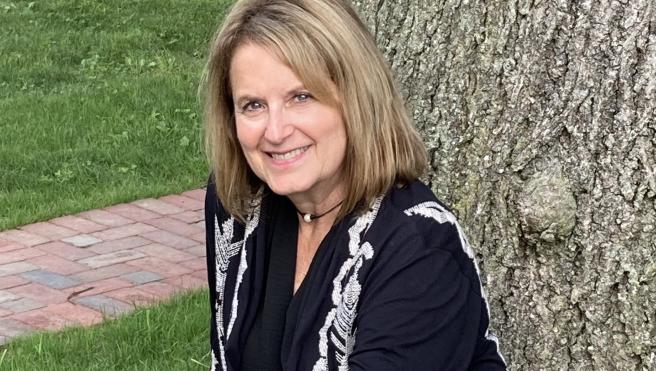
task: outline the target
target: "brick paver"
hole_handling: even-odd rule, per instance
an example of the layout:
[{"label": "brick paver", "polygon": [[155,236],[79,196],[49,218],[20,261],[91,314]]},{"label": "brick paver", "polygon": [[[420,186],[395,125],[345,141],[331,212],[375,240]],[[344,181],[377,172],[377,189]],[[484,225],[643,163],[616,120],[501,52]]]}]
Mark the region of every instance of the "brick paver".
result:
[{"label": "brick paver", "polygon": [[51,240],[44,237],[36,234],[24,231],[18,230],[8,230],[10,231],[0,232],[0,239],[16,242],[25,245],[32,246],[48,242]]},{"label": "brick paver", "polygon": [[84,271],[89,270],[89,267],[75,262],[70,260],[65,259],[55,255],[50,254],[42,256],[34,258],[28,259],[27,262],[38,266],[42,269],[55,273],[63,275],[69,275],[80,272]]},{"label": "brick paver", "polygon": [[79,233],[86,234],[94,232],[100,231],[107,228],[107,226],[96,223],[90,220],[75,216],[65,216],[51,220],[51,223],[70,229],[77,231]]},{"label": "brick paver", "polygon": [[172,204],[178,207],[186,210],[193,211],[200,210],[204,208],[204,202],[196,199],[184,196],[174,195],[166,196],[159,199],[167,203]]},{"label": "brick paver", "polygon": [[186,211],[184,212],[170,215],[170,217],[187,223],[190,224],[201,221],[204,221],[204,212],[202,211]]},{"label": "brick paver", "polygon": [[162,215],[167,215],[180,213],[186,210],[169,203],[160,200],[152,199],[144,199],[140,200],[131,203],[142,208],[153,212]]},{"label": "brick paver", "polygon": [[29,247],[31,248],[24,248],[11,251],[0,254],[0,265],[15,262],[22,261],[33,257],[40,256],[45,254],[44,252],[38,249]]},{"label": "brick paver", "polygon": [[38,235],[43,236],[51,240],[56,240],[67,237],[73,236],[79,234],[79,232],[75,230],[69,229],[52,223],[46,222],[41,222],[21,227],[21,230],[33,233]]},{"label": "brick paver", "polygon": [[96,232],[92,234],[96,238],[107,241],[121,239],[127,237],[150,232],[157,231],[155,227],[141,223],[132,224],[114,228],[99,232]]},{"label": "brick paver", "polygon": [[[62,239],[62,241],[70,244],[76,247],[87,247],[92,245],[98,243],[102,242],[102,239],[95,237],[91,235],[82,234]],[[100,233],[99,231],[95,233]]]},{"label": "brick paver", "polygon": [[121,250],[130,249],[152,243],[152,241],[146,239],[138,236],[131,236],[125,238],[99,243],[89,247],[87,250],[92,251],[98,254],[104,254],[112,252]]},{"label": "brick paver", "polygon": [[128,218],[109,212],[105,210],[97,209],[99,210],[93,210],[81,213],[78,216],[89,220],[99,224],[105,225],[111,227],[115,227],[130,224],[134,222],[134,221]]},{"label": "brick paver", "polygon": [[55,330],[74,324],[89,325],[101,322],[108,316],[112,317],[132,311],[137,306],[146,305],[165,299],[178,292],[206,287],[204,214],[203,210],[205,190],[199,189],[155,199],[151,198],[61,217],[0,232],[0,345],[22,334],[40,330]]}]

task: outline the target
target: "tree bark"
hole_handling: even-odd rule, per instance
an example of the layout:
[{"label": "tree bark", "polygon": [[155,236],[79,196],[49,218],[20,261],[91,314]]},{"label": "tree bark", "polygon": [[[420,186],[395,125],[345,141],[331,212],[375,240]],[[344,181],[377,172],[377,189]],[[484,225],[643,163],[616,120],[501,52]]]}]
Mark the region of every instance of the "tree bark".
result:
[{"label": "tree bark", "polygon": [[537,0],[399,0],[358,0],[354,4],[371,29],[396,74],[418,128],[423,132],[429,150],[431,171],[427,180],[438,196],[454,208],[476,251],[493,316],[492,327],[501,340],[501,348],[511,370],[655,370],[656,362],[656,4],[653,0],[595,1]]}]

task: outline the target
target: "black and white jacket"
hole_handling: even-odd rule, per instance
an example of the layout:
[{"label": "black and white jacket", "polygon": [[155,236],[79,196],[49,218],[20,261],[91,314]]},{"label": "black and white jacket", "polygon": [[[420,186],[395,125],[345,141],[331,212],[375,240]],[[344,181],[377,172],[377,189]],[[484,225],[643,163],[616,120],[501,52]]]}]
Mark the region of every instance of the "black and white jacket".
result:
[{"label": "black and white jacket", "polygon": [[[285,335],[288,345],[281,352],[282,368],[287,371],[355,370],[362,371],[409,370],[505,370],[506,366],[500,353],[496,337],[489,332],[489,309],[482,289],[474,254],[453,214],[437,200],[429,188],[418,181],[401,188],[393,188],[385,195],[378,198],[367,213],[357,216],[348,216],[334,226],[318,250],[304,283],[305,289],[293,333]],[[218,201],[212,183],[207,191],[206,211],[208,273],[212,311],[211,336],[211,370],[240,371],[241,353],[259,301],[263,278],[262,250],[267,249],[265,234],[271,215],[285,198],[265,191],[256,201],[244,225],[228,215]]]}]

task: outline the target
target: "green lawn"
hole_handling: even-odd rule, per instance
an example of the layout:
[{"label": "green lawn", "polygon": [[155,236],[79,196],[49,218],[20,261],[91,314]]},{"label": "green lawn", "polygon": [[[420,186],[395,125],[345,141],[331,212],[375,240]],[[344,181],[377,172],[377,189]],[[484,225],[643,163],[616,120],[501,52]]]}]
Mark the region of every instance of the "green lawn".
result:
[{"label": "green lawn", "polygon": [[76,212],[141,198],[182,191],[203,185],[208,173],[200,145],[200,107],[196,93],[209,39],[228,6],[228,0],[86,0],[0,1],[0,230]]},{"label": "green lawn", "polygon": [[[231,0],[56,0],[40,1],[0,0],[0,230],[76,212],[146,197],[152,197],[202,186],[207,177],[207,168],[200,146],[200,107],[196,94],[209,40]],[[56,333],[40,333],[0,346],[0,370],[203,370],[209,365],[209,311],[207,290],[175,298],[170,302],[89,328],[75,328]]]},{"label": "green lawn", "polygon": [[192,294],[176,297],[171,301],[155,307],[138,310],[117,320],[104,322],[103,324],[88,328],[73,328],[54,333],[40,333],[25,338],[21,338],[0,347],[0,370],[7,371],[89,371],[93,370],[140,371],[158,370],[165,371],[207,370],[210,364],[209,349],[209,307],[207,290]]}]

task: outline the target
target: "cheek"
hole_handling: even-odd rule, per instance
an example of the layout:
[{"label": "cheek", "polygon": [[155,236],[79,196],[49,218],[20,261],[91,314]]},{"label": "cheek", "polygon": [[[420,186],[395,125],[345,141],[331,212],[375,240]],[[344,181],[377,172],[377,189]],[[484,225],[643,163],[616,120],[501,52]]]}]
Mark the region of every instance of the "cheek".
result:
[{"label": "cheek", "polygon": [[236,121],[236,130],[237,139],[242,149],[247,150],[251,150],[255,148],[259,140],[259,136],[256,129],[251,125],[246,124],[242,122]]}]

